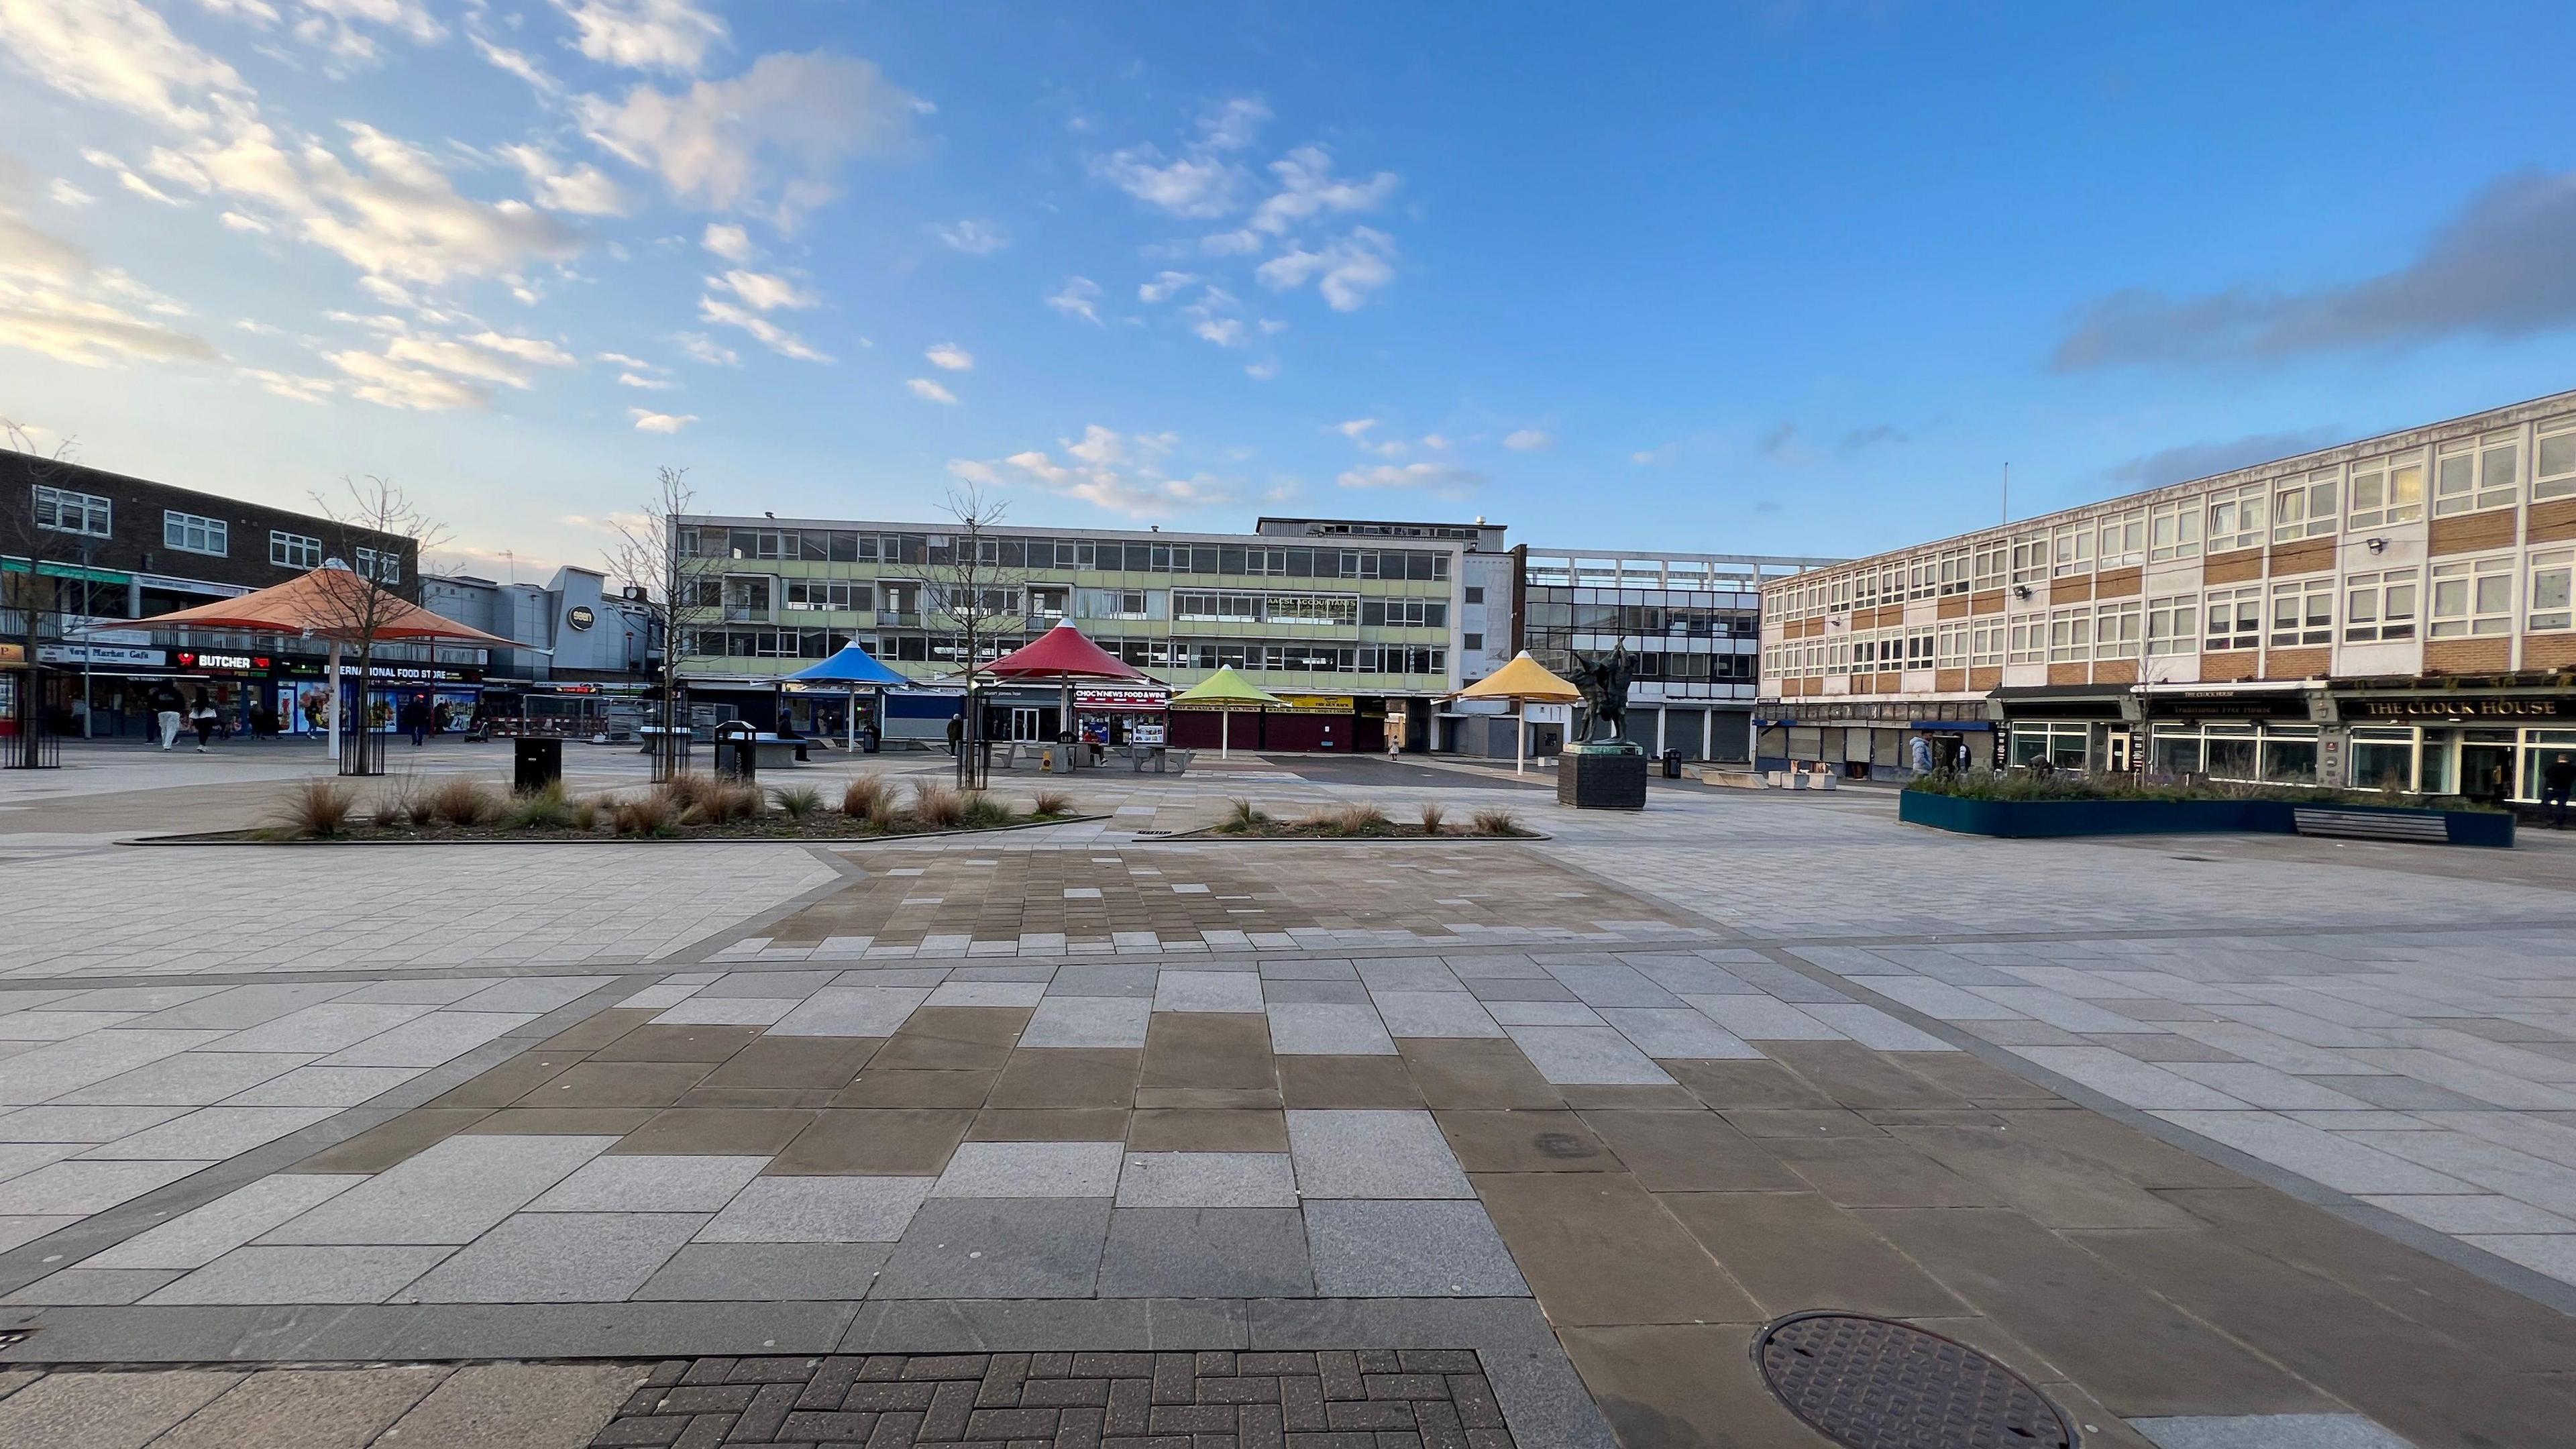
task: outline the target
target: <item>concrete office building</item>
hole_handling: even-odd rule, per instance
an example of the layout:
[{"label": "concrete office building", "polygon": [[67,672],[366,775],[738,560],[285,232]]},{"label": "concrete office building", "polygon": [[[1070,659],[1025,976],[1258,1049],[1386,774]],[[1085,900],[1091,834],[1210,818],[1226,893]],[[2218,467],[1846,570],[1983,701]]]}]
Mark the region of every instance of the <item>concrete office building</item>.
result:
[{"label": "concrete office building", "polygon": [[2576,391],[2357,441],[1824,569],[1764,587],[1758,759],[1769,767],[1823,763],[1854,775],[1902,777],[1912,734],[1930,735],[1944,761],[1962,751],[2003,764],[2379,788],[2529,802],[2555,753],[2576,754],[2576,617],[2569,590],[2576,559]]}]

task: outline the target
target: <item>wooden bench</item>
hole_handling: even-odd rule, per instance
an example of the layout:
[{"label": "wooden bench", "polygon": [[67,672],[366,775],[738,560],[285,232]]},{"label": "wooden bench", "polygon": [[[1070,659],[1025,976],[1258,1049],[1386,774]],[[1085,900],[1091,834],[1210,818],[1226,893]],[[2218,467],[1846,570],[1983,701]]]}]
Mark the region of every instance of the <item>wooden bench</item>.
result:
[{"label": "wooden bench", "polygon": [[2294,831],[2300,835],[2400,841],[2448,843],[2448,826],[2442,816],[2303,808],[2293,810]]}]

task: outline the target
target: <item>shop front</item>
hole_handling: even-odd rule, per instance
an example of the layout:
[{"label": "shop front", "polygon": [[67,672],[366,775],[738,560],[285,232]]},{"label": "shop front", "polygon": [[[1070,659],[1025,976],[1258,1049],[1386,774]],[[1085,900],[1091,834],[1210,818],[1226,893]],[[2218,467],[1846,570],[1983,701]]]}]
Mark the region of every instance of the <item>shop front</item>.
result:
[{"label": "shop front", "polygon": [[2429,690],[2338,689],[2332,704],[2349,735],[2349,783],[2356,788],[2379,788],[2500,803],[2539,803],[2544,772],[2561,754],[2576,761],[2576,691],[2562,684]]},{"label": "shop front", "polygon": [[1918,733],[1930,739],[1936,769],[1986,761],[2000,736],[1983,699],[1796,703],[1759,701],[1754,718],[1754,765],[1757,770],[1812,772],[1821,767],[1848,779],[1901,781],[1913,773],[1909,740]]},{"label": "shop front", "polygon": [[[460,732],[467,729],[481,703],[485,672],[479,666],[411,661],[370,661],[360,710],[354,662],[343,659],[341,697],[352,712],[347,718],[372,730],[391,731],[399,728],[408,706],[426,710],[432,732]],[[327,732],[330,689],[326,656],[287,656],[277,659],[267,684],[284,730],[291,733]]]}]

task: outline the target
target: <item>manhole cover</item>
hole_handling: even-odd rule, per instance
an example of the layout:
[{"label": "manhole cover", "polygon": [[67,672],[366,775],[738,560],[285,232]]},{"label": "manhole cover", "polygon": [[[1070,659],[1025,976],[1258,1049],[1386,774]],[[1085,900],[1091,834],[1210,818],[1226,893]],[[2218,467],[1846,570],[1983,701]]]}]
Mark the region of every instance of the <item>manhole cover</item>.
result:
[{"label": "manhole cover", "polygon": [[1793,1413],[1847,1449],[2072,1449],[2077,1437],[2055,1408],[2014,1372],[1962,1344],[1899,1322],[1857,1315],[1813,1313],[1786,1317],[1765,1329],[1753,1346],[1766,1385]]}]

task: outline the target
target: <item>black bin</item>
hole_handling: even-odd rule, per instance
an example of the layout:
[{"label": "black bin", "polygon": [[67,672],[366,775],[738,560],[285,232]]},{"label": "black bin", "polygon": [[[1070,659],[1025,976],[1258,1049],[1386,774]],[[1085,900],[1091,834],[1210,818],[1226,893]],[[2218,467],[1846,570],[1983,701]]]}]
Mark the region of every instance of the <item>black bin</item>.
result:
[{"label": "black bin", "polygon": [[716,773],[720,777],[748,782],[756,779],[758,762],[756,737],[757,731],[750,725],[737,721],[729,721],[716,727],[714,744]]},{"label": "black bin", "polygon": [[563,773],[563,742],[559,737],[523,736],[516,739],[514,751],[514,789],[521,793],[534,793],[560,781]]},{"label": "black bin", "polygon": [[1683,755],[1677,750],[1666,750],[1661,757],[1663,778],[1677,780],[1682,778],[1681,764]]}]

